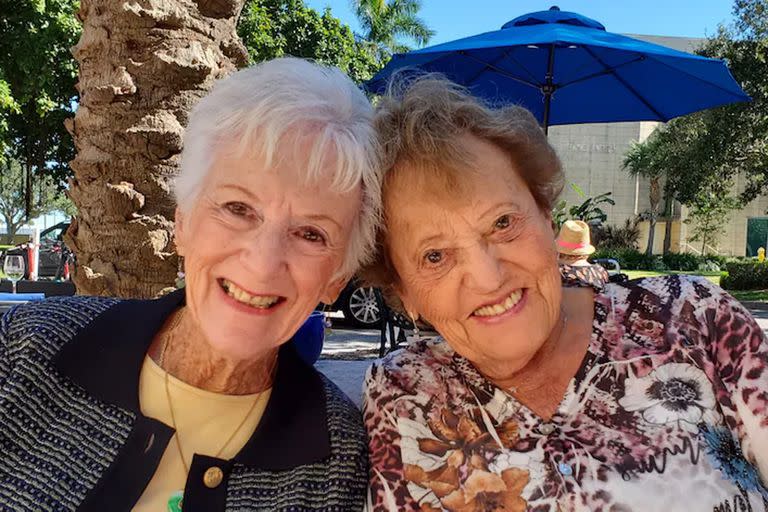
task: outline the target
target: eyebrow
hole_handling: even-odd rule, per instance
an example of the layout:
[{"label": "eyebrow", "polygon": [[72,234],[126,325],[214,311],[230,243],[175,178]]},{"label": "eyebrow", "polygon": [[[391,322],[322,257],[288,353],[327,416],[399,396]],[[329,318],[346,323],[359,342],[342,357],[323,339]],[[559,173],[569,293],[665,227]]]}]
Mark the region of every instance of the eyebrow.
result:
[{"label": "eyebrow", "polygon": [[234,184],[224,184],[219,186],[224,189],[233,189],[244,193],[249,196],[253,198],[258,199],[258,196],[257,196],[251,191],[244,187],[240,185]]},{"label": "eyebrow", "polygon": [[309,219],[315,221],[327,221],[335,225],[339,229],[337,230],[343,231],[343,228],[340,223],[331,217],[327,215],[323,214],[310,214],[303,216]]},{"label": "eyebrow", "polygon": [[506,208],[507,207],[513,207],[519,211],[519,207],[516,203],[509,201],[504,201],[506,202],[501,202],[494,205],[489,208],[477,218],[482,219],[489,215],[493,212],[502,209],[502,207]]},{"label": "eyebrow", "polygon": [[430,245],[435,242],[442,239],[442,235],[433,235],[429,236],[423,237],[417,241],[415,252],[420,253],[424,247]]},{"label": "eyebrow", "polygon": [[[333,218],[328,215],[324,214],[310,214],[301,216],[316,222],[319,221],[327,221],[335,225],[339,229],[337,230],[343,231],[343,228],[340,223]],[[220,188],[229,189],[233,189],[244,193],[250,197],[259,201],[259,197],[251,191],[246,188],[236,184],[223,184]]]}]

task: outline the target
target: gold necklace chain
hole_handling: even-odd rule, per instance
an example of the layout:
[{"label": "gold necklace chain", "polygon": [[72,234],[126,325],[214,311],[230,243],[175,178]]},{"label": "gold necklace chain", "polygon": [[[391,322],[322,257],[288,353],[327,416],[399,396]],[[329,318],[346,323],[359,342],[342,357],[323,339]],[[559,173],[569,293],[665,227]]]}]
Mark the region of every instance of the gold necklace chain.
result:
[{"label": "gold necklace chain", "polygon": [[[166,397],[171,417],[172,426],[175,431],[174,440],[186,473],[187,475],[190,470],[190,466],[187,461],[184,454],[180,438],[180,433],[177,425],[169,387],[169,372],[163,368],[165,360],[166,351],[168,346],[168,335],[166,335],[161,350],[158,363],[164,373],[164,384]],[[254,400],[248,411],[236,428],[230,435],[225,442],[214,456],[215,458],[219,458],[225,449],[231,442],[244,425],[255,409],[261,398],[266,397],[265,388]],[[172,332],[179,324],[182,316],[181,309],[176,315],[173,323],[168,330],[168,333]],[[264,385],[270,380],[276,366],[277,358],[276,356],[266,375]]]}]

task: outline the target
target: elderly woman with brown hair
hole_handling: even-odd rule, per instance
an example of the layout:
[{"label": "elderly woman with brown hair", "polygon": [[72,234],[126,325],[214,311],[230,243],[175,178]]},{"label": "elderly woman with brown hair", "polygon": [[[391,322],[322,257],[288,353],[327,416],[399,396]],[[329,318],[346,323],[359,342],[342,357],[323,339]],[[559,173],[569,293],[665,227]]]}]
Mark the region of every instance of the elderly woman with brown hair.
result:
[{"label": "elderly woman with brown hair", "polygon": [[132,301],[101,297],[77,297],[18,306],[0,322],[0,509],[18,511],[194,511],[360,510],[364,505],[368,474],[366,437],[358,410],[335,385],[301,359],[290,340],[320,301],[332,302],[355,269],[371,252],[379,202],[379,179],[371,105],[356,85],[338,69],[286,57],[266,62],[224,78],[195,108],[188,123],[180,172],[174,183],[178,206],[175,226],[177,251],[185,258],[186,288],[156,300]]},{"label": "elderly woman with brown hair", "polygon": [[550,212],[564,181],[559,160],[532,116],[522,108],[489,109],[446,80],[426,76],[381,100],[375,122],[383,145],[386,176],[383,183],[384,220],[378,260],[365,271],[372,283],[381,286],[413,318],[428,321],[440,335],[437,339],[420,340],[374,364],[365,379],[364,418],[368,430],[371,466],[370,507],[378,511],[609,511],[768,510],[768,345],[761,329],[747,311],[731,297],[703,278],[672,276],[608,285],[603,289],[562,286]]}]

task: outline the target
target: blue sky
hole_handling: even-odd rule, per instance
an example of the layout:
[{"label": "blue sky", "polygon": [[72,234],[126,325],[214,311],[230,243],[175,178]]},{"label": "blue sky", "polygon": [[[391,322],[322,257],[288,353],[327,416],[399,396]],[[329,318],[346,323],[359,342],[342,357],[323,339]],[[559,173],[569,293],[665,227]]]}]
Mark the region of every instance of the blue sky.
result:
[{"label": "blue sky", "polygon": [[[521,0],[422,0],[422,17],[437,34],[431,42],[435,44],[482,32],[499,29],[504,22],[527,12],[547,9],[552,5],[557,5],[563,10],[577,12],[600,21],[611,32],[672,36],[703,37],[714,34],[719,23],[730,21],[732,0]],[[351,0],[305,0],[309,5],[317,9],[329,6],[336,16],[356,30],[358,25],[351,9]]]}]

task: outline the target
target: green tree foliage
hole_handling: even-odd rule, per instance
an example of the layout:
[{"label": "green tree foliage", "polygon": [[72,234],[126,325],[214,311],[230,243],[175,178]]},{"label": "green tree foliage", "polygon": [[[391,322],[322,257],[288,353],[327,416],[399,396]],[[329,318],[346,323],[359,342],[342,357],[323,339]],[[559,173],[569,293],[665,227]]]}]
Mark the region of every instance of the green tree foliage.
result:
[{"label": "green tree foliage", "polygon": [[691,233],[688,237],[688,241],[701,243],[701,255],[715,252],[720,238],[724,231],[729,213],[740,206],[740,201],[731,194],[732,184],[730,180],[713,179],[703,185],[688,204],[690,209],[685,223],[691,226]]},{"label": "green tree foliage", "polygon": [[730,180],[739,173],[746,177],[747,186],[740,199],[747,202],[768,191],[768,0],[736,0],[733,11],[735,21],[730,27],[721,27],[716,35],[707,41],[700,52],[706,56],[724,59],[735,78],[752,98],[752,102],[724,106],[675,119],[659,132],[654,149],[656,162],[666,168],[669,178],[669,184],[677,199],[686,204],[692,203],[713,179]]},{"label": "green tree foliage", "polygon": [[[13,158],[6,158],[0,165],[0,217],[6,225],[3,243],[10,243],[18,230],[25,222],[25,195],[24,191],[25,181],[24,171],[21,164]],[[70,200],[60,191],[51,177],[41,176],[36,182],[32,189],[32,206],[31,217],[36,217],[58,211],[70,214],[74,213],[74,208]]]},{"label": "green tree foliage", "polygon": [[628,171],[631,176],[639,176],[649,180],[649,196],[650,210],[646,213],[649,221],[649,234],[645,253],[649,255],[653,254],[656,224],[660,213],[660,208],[663,197],[662,184],[666,175],[667,170],[662,161],[658,163],[659,154],[657,147],[659,143],[659,137],[654,133],[643,143],[633,144],[625,156],[623,163],[624,168]]},{"label": "green tree foliage", "polygon": [[67,163],[74,155],[73,143],[63,124],[65,119],[71,117],[77,94],[75,89],[77,66],[69,50],[79,39],[80,27],[75,14],[79,4],[78,0],[0,0],[0,10],[4,13],[0,19],[0,119],[0,143],[4,158],[13,158],[32,176],[48,175],[60,185],[70,173]]},{"label": "green tree foliage", "polygon": [[565,200],[559,201],[553,208],[551,214],[555,227],[559,230],[566,220],[580,220],[589,224],[594,228],[599,229],[607,219],[607,215],[602,207],[615,205],[615,201],[611,198],[612,192],[608,192],[590,197],[575,183],[571,183],[570,187],[583,201],[578,204],[574,204],[569,206]]},{"label": "green tree foliage", "polygon": [[418,16],[421,6],[421,0],[353,0],[354,10],[364,32],[361,36],[366,40],[376,45],[381,60],[385,60],[394,53],[401,53],[407,51],[411,48],[400,40],[414,41],[419,46],[425,46],[434,35],[434,31],[430,29]]},{"label": "green tree foliage", "polygon": [[249,0],[246,4],[238,26],[238,32],[248,50],[252,63],[287,55],[314,59],[322,63],[336,66],[358,82],[369,79],[381,66],[371,45],[364,41],[358,41],[349,27],[343,24],[331,14],[330,9],[326,8],[322,14],[306,5],[303,0]]}]

